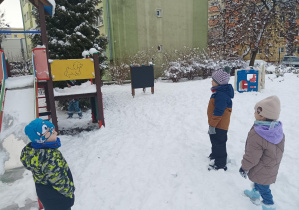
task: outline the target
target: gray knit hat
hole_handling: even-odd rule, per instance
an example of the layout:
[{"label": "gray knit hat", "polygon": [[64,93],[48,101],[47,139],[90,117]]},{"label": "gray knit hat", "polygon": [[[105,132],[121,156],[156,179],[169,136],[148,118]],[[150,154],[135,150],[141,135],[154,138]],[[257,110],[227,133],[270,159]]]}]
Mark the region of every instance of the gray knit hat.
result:
[{"label": "gray knit hat", "polygon": [[228,84],[228,83],[230,79],[230,74],[231,68],[227,66],[225,67],[223,68],[225,69],[221,69],[217,71],[212,74],[212,79],[219,85],[223,85]]},{"label": "gray knit hat", "polygon": [[254,108],[257,113],[266,118],[271,120],[275,120],[275,121],[279,118],[280,112],[280,101],[278,97],[274,95],[273,95],[262,100],[257,103]]}]

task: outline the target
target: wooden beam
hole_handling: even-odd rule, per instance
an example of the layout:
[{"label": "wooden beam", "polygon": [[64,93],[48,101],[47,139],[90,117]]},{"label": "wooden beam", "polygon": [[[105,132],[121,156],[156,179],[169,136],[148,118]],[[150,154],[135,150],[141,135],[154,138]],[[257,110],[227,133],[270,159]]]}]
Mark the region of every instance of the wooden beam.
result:
[{"label": "wooden beam", "polygon": [[43,5],[50,6],[51,5],[48,0],[30,0],[28,1],[34,5],[34,6],[38,8],[39,1],[40,3],[41,1]]},{"label": "wooden beam", "polygon": [[103,105],[102,97],[101,86],[101,80],[99,64],[99,60],[98,53],[94,53],[93,56],[94,63],[95,75],[95,80],[97,93],[97,103],[98,115],[98,119],[100,124],[100,128],[103,124],[105,128],[105,124],[104,116]]},{"label": "wooden beam", "polygon": [[[47,110],[51,112],[51,114],[52,122],[56,128],[57,133],[59,131],[57,119],[55,103],[54,97],[53,86],[52,75],[51,71],[51,67],[50,63],[48,63],[49,79],[47,82],[48,93],[49,98],[49,102],[50,110]],[[51,59],[50,58],[49,56],[48,41],[46,27],[45,16],[44,3],[43,5],[42,1],[38,1],[38,7],[40,23],[41,31],[42,44],[46,46],[47,60]]]},{"label": "wooden beam", "polygon": [[56,100],[61,100],[72,99],[87,98],[95,97],[98,95],[95,93],[86,93],[82,94],[76,94],[70,95],[54,96],[55,101]]},{"label": "wooden beam", "polygon": [[[48,0],[29,0],[30,3],[38,9],[39,8],[39,4],[40,2],[44,5],[46,6],[50,6],[51,5]],[[51,15],[47,13],[45,13],[48,15]]]}]

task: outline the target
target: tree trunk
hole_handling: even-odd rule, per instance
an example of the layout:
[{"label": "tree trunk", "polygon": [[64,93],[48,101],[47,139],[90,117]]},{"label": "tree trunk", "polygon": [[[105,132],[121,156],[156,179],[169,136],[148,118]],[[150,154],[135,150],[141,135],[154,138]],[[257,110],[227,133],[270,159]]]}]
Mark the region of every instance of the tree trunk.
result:
[{"label": "tree trunk", "polygon": [[254,66],[255,59],[257,54],[258,50],[256,50],[252,51],[252,52],[250,61],[249,66]]},{"label": "tree trunk", "polygon": [[297,4],[295,0],[290,0],[292,1],[288,2],[287,8],[288,14],[288,23],[286,39],[287,39],[286,51],[286,55],[288,56],[292,56],[295,52],[296,49],[294,45],[295,35],[297,27],[296,20],[296,12]]}]

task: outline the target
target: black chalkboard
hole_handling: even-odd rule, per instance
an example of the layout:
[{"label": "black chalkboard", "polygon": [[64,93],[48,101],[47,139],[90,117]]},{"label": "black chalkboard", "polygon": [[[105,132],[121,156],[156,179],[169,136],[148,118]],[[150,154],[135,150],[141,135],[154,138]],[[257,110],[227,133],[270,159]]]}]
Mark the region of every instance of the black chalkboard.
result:
[{"label": "black chalkboard", "polygon": [[131,72],[131,79],[132,89],[142,88],[149,87],[154,87],[154,69],[152,65],[150,66],[132,67],[130,68]]}]

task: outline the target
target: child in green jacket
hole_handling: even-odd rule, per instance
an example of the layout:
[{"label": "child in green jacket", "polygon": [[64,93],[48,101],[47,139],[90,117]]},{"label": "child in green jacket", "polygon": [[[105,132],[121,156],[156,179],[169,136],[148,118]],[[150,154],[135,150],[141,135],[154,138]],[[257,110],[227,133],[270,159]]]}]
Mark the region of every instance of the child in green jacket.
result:
[{"label": "child in green jacket", "polygon": [[61,145],[60,140],[57,136],[57,132],[55,130],[55,126],[50,122],[37,118],[25,127],[25,133],[29,138],[32,141],[24,147],[21,154],[20,159],[25,168],[31,171],[34,179],[37,195],[46,210],[70,210],[74,203],[74,193],[75,189],[71,172],[66,161],[58,149]]}]

